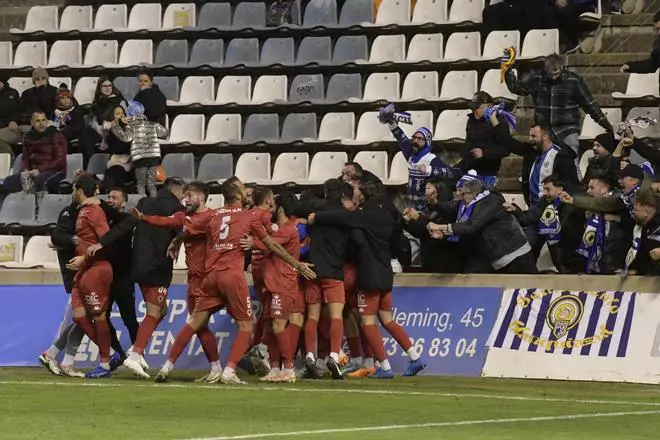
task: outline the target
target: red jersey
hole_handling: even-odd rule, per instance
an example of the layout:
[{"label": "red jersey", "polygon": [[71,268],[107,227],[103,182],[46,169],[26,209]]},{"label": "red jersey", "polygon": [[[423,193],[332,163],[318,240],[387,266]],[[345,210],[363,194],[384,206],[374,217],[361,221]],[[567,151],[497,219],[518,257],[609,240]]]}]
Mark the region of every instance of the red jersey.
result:
[{"label": "red jersey", "polygon": [[204,235],[206,239],[206,273],[231,269],[236,271],[243,272],[244,266],[245,254],[239,243],[240,240],[250,234],[256,238],[263,239],[268,235],[266,230],[257,217],[250,212],[237,205],[230,204],[215,211],[209,216],[193,217],[190,225],[185,225],[186,237],[196,235]]},{"label": "red jersey", "polygon": [[[298,273],[287,263],[278,257],[272,254],[268,254],[269,258],[264,262],[264,283],[268,292],[275,293],[286,293],[297,292],[299,288],[298,283]],[[300,241],[295,223],[290,221],[278,226],[276,231],[273,233],[272,238],[286,249],[297,261],[300,255]]]},{"label": "red jersey", "polygon": [[[76,256],[82,256],[87,254],[88,248],[99,242],[99,238],[106,234],[109,230],[109,228],[105,214],[102,208],[97,204],[89,204],[81,206],[76,222],[76,235],[79,241],[76,247]],[[95,260],[99,260],[96,256],[87,258],[87,265],[91,264]]]},{"label": "red jersey", "polygon": [[[272,235],[273,231],[272,226],[272,213],[268,210],[260,208],[254,208],[249,211],[258,219],[260,224],[264,227],[268,234]],[[257,271],[264,262],[266,255],[260,250],[263,246],[259,247],[255,246],[251,257],[251,261],[253,272],[256,267]],[[259,241],[255,237],[255,242]]]}]

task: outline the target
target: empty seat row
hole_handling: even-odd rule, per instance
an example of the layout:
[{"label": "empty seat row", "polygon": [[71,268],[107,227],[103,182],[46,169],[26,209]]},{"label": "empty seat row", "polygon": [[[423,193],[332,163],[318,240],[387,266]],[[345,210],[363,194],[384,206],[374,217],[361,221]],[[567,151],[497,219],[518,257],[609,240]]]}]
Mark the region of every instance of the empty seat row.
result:
[{"label": "empty seat row", "polygon": [[[443,33],[414,34],[407,43],[405,35],[381,35],[376,37],[369,50],[367,37],[363,35],[339,37],[334,45],[331,37],[304,37],[297,46],[293,37],[266,39],[261,46],[257,38],[238,38],[230,40],[227,44],[221,39],[198,39],[191,48],[187,40],[163,40],[154,51],[154,42],[149,39],[126,40],[120,48],[117,40],[91,40],[83,54],[82,40],[60,40],[53,43],[48,54],[46,41],[24,41],[18,45],[12,61],[12,46],[10,42],[0,42],[0,66],[38,66],[59,67],[100,66],[113,67],[138,65],[173,66],[198,66],[271,65],[275,64],[304,65],[312,63],[329,64],[433,61],[433,62],[465,60],[480,61],[499,59],[504,48],[512,46],[520,47],[520,31],[492,31],[486,38],[482,52],[480,32],[457,32],[450,34],[445,45]],[[557,52],[559,39],[557,30],[529,30],[522,45],[521,59],[531,59]]]},{"label": "empty seat row", "polygon": [[617,92],[613,92],[612,95],[615,99],[628,100],[638,100],[648,98],[656,98],[660,97],[660,94],[658,78],[660,70],[656,70],[654,73],[642,74],[633,73],[629,76],[625,93]]},{"label": "empty seat row", "polygon": [[[632,107],[625,118],[622,117],[622,112],[621,108],[603,108],[603,111],[614,126],[623,121],[629,121],[638,117],[646,117],[657,121],[660,120],[660,110],[656,107]],[[600,134],[606,131],[601,127],[588,115],[586,115],[583,122],[580,137],[581,140],[591,140]],[[642,139],[655,139],[660,138],[660,125],[656,124],[645,128],[637,127],[633,127],[635,137]]]}]

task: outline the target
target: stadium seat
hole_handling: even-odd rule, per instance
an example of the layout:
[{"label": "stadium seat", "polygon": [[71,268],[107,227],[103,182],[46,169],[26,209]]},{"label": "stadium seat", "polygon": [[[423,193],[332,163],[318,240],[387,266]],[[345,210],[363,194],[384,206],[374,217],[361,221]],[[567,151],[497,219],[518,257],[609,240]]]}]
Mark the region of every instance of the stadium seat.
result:
[{"label": "stadium seat", "polygon": [[192,48],[189,63],[190,66],[201,66],[205,65],[214,66],[219,66],[223,64],[224,58],[224,40],[206,39],[197,39]]},{"label": "stadium seat", "polygon": [[386,62],[402,62],[405,58],[405,49],[406,43],[404,35],[379,35],[374,40],[371,46],[371,51],[369,59],[369,63],[376,64]]},{"label": "stadium seat", "polygon": [[8,153],[0,153],[0,182],[2,182],[11,172],[11,155]]},{"label": "stadium seat", "polygon": [[69,194],[46,194],[40,203],[39,210],[36,222],[37,225],[53,225],[57,223],[60,212],[66,207],[72,203],[72,196]]},{"label": "stadium seat", "polygon": [[287,142],[300,141],[306,138],[317,138],[318,135],[317,130],[317,118],[315,113],[291,113],[286,115],[282,127],[280,142]]},{"label": "stadium seat", "polygon": [[363,169],[371,172],[383,181],[387,181],[388,165],[388,155],[386,151],[359,151],[352,160],[361,165]]},{"label": "stadium seat", "polygon": [[410,8],[411,2],[408,0],[382,0],[376,13],[375,25],[406,24],[410,22],[411,13]]},{"label": "stadium seat", "polygon": [[362,35],[357,35],[353,36],[342,36],[338,38],[335,45],[332,59],[334,64],[340,64],[353,63],[359,60],[367,60],[369,56],[368,42],[366,36]]},{"label": "stadium seat", "polygon": [[481,54],[481,37],[479,32],[457,32],[451,34],[447,40],[444,56],[444,61],[454,61],[478,58]]},{"label": "stadium seat", "polygon": [[241,114],[217,114],[212,116],[208,124],[208,128],[206,132],[206,136],[205,143],[214,143],[240,141],[241,139]]},{"label": "stadium seat", "polygon": [[221,194],[209,194],[208,198],[206,202],[206,206],[211,209],[218,209],[224,206],[224,196]]},{"label": "stadium seat", "polygon": [[21,262],[5,262],[0,264],[7,268],[33,268],[42,267],[46,269],[60,269],[56,250],[50,247],[51,241],[51,236],[31,236],[25,246],[25,250],[23,258]]},{"label": "stadium seat", "polygon": [[50,32],[58,30],[58,6],[31,6],[28,12],[23,30],[17,29],[11,29],[12,32],[26,32],[45,31]]},{"label": "stadium seat", "polygon": [[368,76],[365,86],[362,100],[354,98],[348,100],[350,101],[374,101],[385,100],[394,101],[399,99],[400,81],[400,77],[398,72],[389,72],[385,73],[374,73]]},{"label": "stadium seat", "polygon": [[453,0],[450,9],[448,22],[453,23],[481,23],[483,10],[485,6],[485,0]]},{"label": "stadium seat", "polygon": [[[169,153],[164,156],[162,162],[162,166],[167,177],[178,177],[187,180],[191,180],[195,178],[194,165],[194,155],[191,153]],[[188,117],[192,115],[184,115]],[[182,114],[178,117],[184,116]]]},{"label": "stadium seat", "polygon": [[8,80],[9,86],[17,91],[19,95],[29,88],[33,87],[33,83],[31,78],[23,77],[13,77]]},{"label": "stadium seat", "polygon": [[93,23],[93,15],[92,6],[66,6],[63,11],[60,20],[60,24],[59,28],[60,32],[73,31],[75,30],[80,31],[88,30],[92,29]]},{"label": "stadium seat", "polygon": [[174,76],[155,76],[154,79],[154,83],[159,86],[160,89],[163,93],[168,101],[179,101],[179,82],[178,77]]},{"label": "stadium seat", "polygon": [[16,156],[16,157],[12,165],[11,172],[11,174],[16,174],[20,173],[22,164],[22,153],[21,153]]},{"label": "stadium seat", "polygon": [[438,78],[438,71],[427,71],[425,72],[415,71],[409,73],[406,77],[403,87],[401,101],[428,100],[432,100],[437,99],[439,95]]},{"label": "stadium seat", "polygon": [[153,42],[149,39],[142,39],[138,40],[134,39],[135,40],[126,40],[122,46],[119,57],[118,66],[135,66],[153,64]]},{"label": "stadium seat", "polygon": [[174,262],[173,269],[178,270],[186,270],[187,268],[186,258],[185,243],[180,246],[179,252],[178,252],[176,261]]},{"label": "stadium seat", "polygon": [[654,73],[646,74],[637,74],[633,73],[629,76],[625,93],[616,92],[612,93],[612,97],[623,100],[630,99],[632,100],[651,97],[660,97],[658,79],[659,70]]},{"label": "stadium seat", "polygon": [[24,223],[34,223],[35,219],[35,196],[32,194],[26,194],[21,192],[7,195],[0,209],[0,224],[6,225]]},{"label": "stadium seat", "polygon": [[224,2],[220,3],[203,3],[198,17],[197,30],[205,30],[215,28],[231,27],[231,4],[228,2]]},{"label": "stadium seat", "polygon": [[191,104],[209,104],[214,102],[215,86],[215,81],[213,76],[187,76],[181,86],[179,102],[168,102],[168,105],[181,105],[183,106]]},{"label": "stadium seat", "polygon": [[66,175],[63,181],[64,182],[72,183],[75,179],[77,171],[83,169],[83,158],[81,153],[75,153],[71,154],[67,154],[66,163]]},{"label": "stadium seat", "polygon": [[410,138],[415,132],[419,127],[426,127],[432,130],[433,128],[433,112],[430,110],[415,110],[407,112],[411,114],[412,124],[400,124],[400,127],[405,134]]},{"label": "stadium seat", "polygon": [[31,66],[35,67],[38,66],[45,66],[47,63],[47,47],[45,41],[21,41],[18,45],[14,54],[14,66],[18,67]]},{"label": "stadium seat", "polygon": [[260,63],[261,64],[266,66],[278,64],[294,64],[294,42],[293,38],[289,37],[287,38],[270,38],[265,41],[261,50]]},{"label": "stadium seat", "polygon": [[104,175],[107,168],[107,163],[109,159],[110,155],[105,153],[94,153],[90,158],[86,169],[87,173],[94,175],[98,177],[103,178]]},{"label": "stadium seat", "polygon": [[336,0],[312,0],[306,5],[303,22],[304,26],[308,28],[316,26],[337,26],[337,4]]},{"label": "stadium seat", "polygon": [[[179,114],[174,119],[171,125],[169,140],[161,143],[174,144],[185,144],[183,143],[198,144],[203,143],[205,139],[205,132],[206,124],[204,114]],[[165,174],[168,176],[171,174],[167,173]]]},{"label": "stadium seat", "polygon": [[[227,66],[234,66],[244,64],[257,64],[259,61],[259,41],[255,38],[235,38],[230,41],[227,47],[224,64]],[[247,3],[241,3],[240,5]]]},{"label": "stadium seat", "polygon": [[268,142],[269,140],[276,141],[279,139],[279,118],[277,114],[250,114],[246,120],[242,142],[245,143]]},{"label": "stadium seat", "polygon": [[271,175],[271,161],[270,154],[266,153],[243,153],[239,158],[236,165],[235,174],[242,182],[246,183],[250,182],[259,183],[269,183]]},{"label": "stadium seat", "polygon": [[93,103],[94,95],[96,90],[98,79],[97,77],[83,77],[79,78],[76,84],[74,92],[74,97],[77,101],[79,105],[85,105]]},{"label": "stadium seat", "polygon": [[279,101],[286,101],[288,89],[287,82],[287,77],[284,75],[263,75],[258,78],[255,84],[252,99],[252,103],[265,103]]},{"label": "stadium seat", "polygon": [[[625,120],[628,121],[637,117],[643,116],[652,118],[659,122],[660,118],[658,107],[633,107],[629,112]],[[642,139],[656,139],[660,138],[660,124],[654,124],[656,125],[651,125],[647,128],[633,128],[633,131],[636,137]]]},{"label": "stadium seat", "polygon": [[323,151],[315,154],[312,159],[309,170],[308,179],[305,181],[296,182],[302,184],[320,184],[331,178],[335,178],[339,176],[344,165],[348,160],[347,154],[344,152],[329,152]]},{"label": "stadium seat", "polygon": [[323,101],[324,97],[324,83],[322,74],[315,74],[311,75],[297,75],[293,80],[290,87],[288,101],[293,103],[297,102],[316,101]]},{"label": "stadium seat", "polygon": [[437,62],[443,60],[443,47],[444,41],[443,36],[440,32],[435,34],[415,34],[412,38],[409,45],[406,60],[408,62],[430,61]]},{"label": "stadium seat", "polygon": [[[233,157],[231,153],[219,154],[221,153],[208,153],[203,156],[200,162],[196,179],[205,182],[211,182],[222,181],[232,176],[233,174]],[[214,115],[218,117],[223,115]]]},{"label": "stadium seat", "polygon": [[126,4],[101,4],[97,10],[94,25],[94,30],[125,29],[128,25],[128,8]]},{"label": "stadium seat", "polygon": [[528,206],[523,195],[522,194],[506,193],[502,193],[502,195],[507,203],[514,203],[522,209],[520,210],[527,210]]},{"label": "stadium seat", "polygon": [[12,66],[13,52],[12,43],[8,41],[2,41],[0,44],[0,68],[7,68]]},{"label": "stadium seat", "polygon": [[[605,130],[593,120],[589,114],[585,114],[580,135],[579,136],[580,140],[592,140],[597,136],[605,132]],[[601,109],[615,128],[622,120],[622,112],[621,108],[603,108]]]},{"label": "stadium seat", "polygon": [[559,53],[559,31],[556,29],[534,29],[527,32],[522,45],[522,50],[519,59],[533,59],[543,57],[555,53]]},{"label": "stadium seat", "polygon": [[377,118],[377,112],[365,112],[360,116],[357,126],[356,134],[354,140],[346,139],[342,139],[342,143],[349,145],[355,145],[368,144],[373,142],[388,141],[394,141],[394,138],[387,126],[379,122]]},{"label": "stadium seat", "polygon": [[360,73],[350,74],[337,73],[330,78],[327,89],[326,98],[326,102],[343,102],[352,99],[361,100],[363,95],[362,86],[362,79]]},{"label": "stadium seat", "polygon": [[136,76],[132,76],[130,77],[119,77],[115,78],[113,82],[115,86],[121,93],[126,99],[132,99],[139,90],[139,87]]},{"label": "stadium seat", "polygon": [[51,47],[48,64],[48,67],[69,66],[69,67],[82,65],[82,42],[79,40],[58,40],[53,43]]},{"label": "stadium seat", "polygon": [[391,163],[390,168],[389,177],[385,183],[389,185],[397,186],[406,184],[408,181],[408,164],[402,152],[400,151],[395,154]]},{"label": "stadium seat", "polygon": [[440,100],[445,101],[450,101],[464,99],[469,101],[478,90],[477,86],[478,78],[476,71],[449,71],[446,75],[443,81],[440,94]]},{"label": "stadium seat", "polygon": [[160,66],[168,66],[181,65],[186,66],[188,63],[188,44],[187,40],[163,40],[158,46],[156,50],[154,64]]},{"label": "stadium seat", "polygon": [[480,90],[484,91],[491,95],[493,98],[500,99],[504,99],[510,101],[516,101],[518,97],[509,90],[506,84],[500,81],[501,74],[499,69],[489,69],[484,75],[482,79]]},{"label": "stadium seat", "polygon": [[238,29],[260,27],[264,27],[266,24],[266,7],[264,2],[240,2],[235,7],[232,27]]},{"label": "stadium seat", "polygon": [[0,266],[4,266],[8,263],[21,263],[23,259],[23,248],[24,238],[20,235],[2,235],[0,238]]},{"label": "stadium seat", "polygon": [[309,154],[305,152],[301,153],[282,153],[278,155],[274,165],[271,184],[282,184],[292,182],[307,181],[309,164]]},{"label": "stadium seat", "polygon": [[145,197],[145,195],[139,194],[128,194],[127,204],[126,209],[129,210],[135,207],[137,207],[138,202],[143,198]]},{"label": "stadium seat", "polygon": [[514,30],[509,30],[507,31],[491,31],[486,38],[482,56],[475,58],[475,60],[499,60],[502,56],[504,49],[510,47],[520,48],[520,31]]},{"label": "stadium seat", "polygon": [[298,49],[296,60],[296,65],[304,65],[312,63],[330,63],[332,56],[332,42],[330,37],[306,37],[302,39]]},{"label": "stadium seat", "polygon": [[443,110],[440,114],[437,120],[433,139],[439,141],[465,141],[466,135],[466,131],[467,117],[471,110]]},{"label": "stadium seat", "polygon": [[118,40],[93,40],[88,45],[86,50],[83,65],[91,67],[95,66],[112,65],[117,64],[118,60]]},{"label": "stadium seat", "polygon": [[374,8],[371,0],[346,0],[341,9],[339,19],[339,27],[350,27],[356,25],[360,25],[364,23],[373,23],[373,13]]},{"label": "stadium seat", "polygon": [[160,3],[138,3],[133,6],[130,13],[128,21],[128,29],[133,31],[138,30],[160,30],[162,26],[162,7]]},{"label": "stadium seat", "polygon": [[196,16],[196,8],[194,3],[176,3],[172,4],[169,4],[166,9],[163,17],[163,21],[162,25],[163,29],[184,28],[191,28],[195,27],[197,23]]},{"label": "stadium seat", "polygon": [[49,77],[49,84],[59,89],[60,85],[65,84],[68,89],[72,91],[72,78],[68,77],[51,77],[53,76]]},{"label": "stadium seat", "polygon": [[414,7],[412,18],[412,24],[422,24],[433,23],[431,24],[443,23],[447,21],[448,13],[448,4],[447,0],[417,0]]},{"label": "stadium seat", "polygon": [[216,98],[216,103],[237,103],[242,104],[249,103],[251,100],[252,81],[250,76],[223,76],[218,87]]},{"label": "stadium seat", "polygon": [[355,133],[355,114],[351,112],[344,113],[326,113],[321,121],[318,137],[315,139],[304,139],[305,142],[315,143],[316,142],[324,142],[340,140],[353,140]]}]

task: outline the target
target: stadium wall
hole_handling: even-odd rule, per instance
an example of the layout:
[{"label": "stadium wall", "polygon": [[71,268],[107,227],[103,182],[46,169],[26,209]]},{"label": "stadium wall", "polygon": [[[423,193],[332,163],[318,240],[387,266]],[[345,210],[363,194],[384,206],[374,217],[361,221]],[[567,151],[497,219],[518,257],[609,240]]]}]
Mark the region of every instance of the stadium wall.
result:
[{"label": "stadium wall", "polygon": [[[450,275],[402,274],[395,278],[395,320],[407,329],[416,349],[429,361],[426,374],[576,380],[623,381],[660,384],[660,294],[660,281],[655,277],[631,277],[622,281],[619,277],[597,276]],[[58,271],[29,269],[0,270],[0,366],[37,366],[36,356],[52,342],[68,304],[68,297],[61,286]],[[150,342],[145,352],[147,360],[154,367],[163,363],[177,333],[187,318],[185,299],[185,272],[176,272],[170,294],[168,315]],[[222,359],[226,358],[234,332],[234,324],[227,314],[218,314],[210,324],[217,337]],[[198,342],[194,340],[177,364],[179,368],[204,369],[208,366]],[[405,369],[406,356],[393,340],[384,337],[385,348],[396,371]],[[85,338],[76,359],[82,367],[94,365],[98,360],[98,350]],[[118,312],[111,316],[125,346],[130,345]],[[145,308],[138,293],[136,301],[139,320],[144,316]]]}]

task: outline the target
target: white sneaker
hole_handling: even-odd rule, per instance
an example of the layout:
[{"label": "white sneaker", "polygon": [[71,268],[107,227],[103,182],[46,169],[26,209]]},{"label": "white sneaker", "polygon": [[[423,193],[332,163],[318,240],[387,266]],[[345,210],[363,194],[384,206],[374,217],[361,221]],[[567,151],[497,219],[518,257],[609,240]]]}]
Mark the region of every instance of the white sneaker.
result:
[{"label": "white sneaker", "polygon": [[204,381],[206,383],[211,384],[215,384],[221,381],[222,371],[220,371],[212,370],[206,377]]},{"label": "white sneaker", "polygon": [[74,365],[66,365],[62,364],[61,366],[60,364],[60,370],[62,374],[66,376],[80,378],[84,378],[85,374],[77,370],[72,366]]},{"label": "white sneaker", "polygon": [[271,370],[272,371],[269,371],[267,375],[264,376],[259,379],[259,382],[263,382],[270,383],[274,381],[280,374],[279,372],[276,373]]},{"label": "white sneaker", "polygon": [[248,382],[241,381],[235,372],[230,374],[224,374],[224,371],[221,376],[220,381],[222,384],[231,385],[246,385],[247,383]]},{"label": "white sneaker", "polygon": [[203,376],[194,380],[194,382],[199,383],[201,383],[206,382],[210,375],[210,373],[208,373]]},{"label": "white sneaker", "polygon": [[49,370],[52,374],[58,376],[62,374],[57,363],[56,359],[49,357],[45,352],[40,354],[38,359],[43,366]]},{"label": "white sneaker", "polygon": [[143,370],[148,370],[149,366],[144,357],[142,354],[135,353],[133,350],[133,346],[132,346],[126,351],[127,357],[134,356],[139,357],[138,361]]},{"label": "white sneaker", "polygon": [[150,375],[144,371],[140,362],[133,357],[138,355],[134,354],[136,353],[132,353],[131,355],[124,360],[123,365],[132,371],[136,375],[148,379],[150,378]]},{"label": "white sneaker", "polygon": [[283,370],[279,375],[272,380],[272,383],[295,383],[296,381],[296,373],[292,370]]}]

